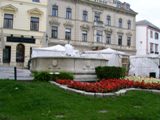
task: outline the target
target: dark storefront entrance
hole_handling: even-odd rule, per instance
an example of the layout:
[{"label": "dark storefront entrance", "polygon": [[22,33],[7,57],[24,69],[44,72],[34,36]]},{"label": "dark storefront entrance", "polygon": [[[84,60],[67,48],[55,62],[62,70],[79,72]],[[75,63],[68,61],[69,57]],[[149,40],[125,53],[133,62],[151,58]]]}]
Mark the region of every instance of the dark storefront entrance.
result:
[{"label": "dark storefront entrance", "polygon": [[19,37],[15,37],[12,35],[10,36],[8,36],[6,42],[11,42],[18,43],[16,47],[16,51],[14,51],[14,54],[11,49],[13,47],[11,46],[5,46],[5,48],[3,50],[3,63],[5,63],[9,65],[11,61],[12,57],[11,59],[11,55],[16,54],[16,58],[15,62],[17,63],[17,67],[24,67],[24,62],[28,62],[26,61],[25,60],[25,55],[26,57],[25,52],[25,43],[34,44],[35,44],[35,39],[34,37],[28,38],[27,38],[23,36]]}]

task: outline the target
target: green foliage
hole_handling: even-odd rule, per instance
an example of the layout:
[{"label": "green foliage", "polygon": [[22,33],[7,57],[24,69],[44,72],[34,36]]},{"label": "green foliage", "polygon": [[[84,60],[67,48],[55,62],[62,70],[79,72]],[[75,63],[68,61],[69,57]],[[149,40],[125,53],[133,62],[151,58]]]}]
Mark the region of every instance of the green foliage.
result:
[{"label": "green foliage", "polygon": [[96,72],[98,79],[103,80],[101,79],[105,79],[120,78],[124,78],[125,76],[126,71],[125,68],[121,67],[115,67],[111,66],[113,67],[107,66],[103,66],[105,67],[100,66],[98,67],[96,67],[95,71],[96,69]]},{"label": "green foliage", "polygon": [[[59,80],[57,79],[66,80],[73,80],[74,78],[74,74],[70,72],[60,71],[62,72],[57,72],[52,75],[52,80]],[[58,74],[57,75],[57,73],[58,73]]]},{"label": "green foliage", "polygon": [[60,79],[66,79],[73,80],[74,78],[74,74],[70,72],[66,72],[62,71],[62,73],[61,71],[58,77]]},{"label": "green foliage", "polygon": [[34,80],[39,81],[47,81],[54,80],[54,81],[59,79],[64,80],[73,80],[74,78],[74,74],[70,72],[60,71],[62,72],[53,72],[52,74],[48,72],[33,72]]},{"label": "green foliage", "polygon": [[48,81],[52,78],[50,78],[50,74],[47,72],[33,72],[34,80],[39,81]]}]

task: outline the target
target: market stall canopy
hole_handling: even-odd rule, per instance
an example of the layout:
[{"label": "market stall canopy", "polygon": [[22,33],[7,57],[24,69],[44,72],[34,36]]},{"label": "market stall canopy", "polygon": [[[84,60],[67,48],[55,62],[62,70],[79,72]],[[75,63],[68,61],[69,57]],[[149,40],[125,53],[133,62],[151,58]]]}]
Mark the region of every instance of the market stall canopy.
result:
[{"label": "market stall canopy", "polygon": [[146,77],[150,77],[150,74],[153,73],[156,75],[154,76],[158,78],[160,74],[159,68],[160,62],[160,57],[159,55],[155,55],[149,54],[151,55],[142,55],[130,56],[130,66],[129,75],[141,76]]},{"label": "market stall canopy", "polygon": [[108,66],[122,66],[122,57],[123,55],[128,56],[126,53],[120,51],[114,50],[110,48],[108,48],[106,49],[94,51],[86,51],[81,55],[83,56],[92,57],[90,58],[94,57],[106,59],[110,60],[108,62]]},{"label": "market stall canopy", "polygon": [[41,48],[33,48],[32,53],[32,58],[37,57],[47,57],[62,56],[79,56],[79,51],[74,49],[74,47],[72,45],[68,44],[64,45],[66,46],[58,45],[49,47]]},{"label": "market stall canopy", "polygon": [[45,50],[58,51],[65,51],[65,47],[61,45],[58,45],[49,47],[41,48],[34,48],[34,50]]},{"label": "market stall canopy", "polygon": [[115,54],[124,55],[128,55],[124,52],[123,52],[111,49],[112,48],[108,48],[106,49],[94,51],[86,51],[83,53],[97,53],[110,54]]}]

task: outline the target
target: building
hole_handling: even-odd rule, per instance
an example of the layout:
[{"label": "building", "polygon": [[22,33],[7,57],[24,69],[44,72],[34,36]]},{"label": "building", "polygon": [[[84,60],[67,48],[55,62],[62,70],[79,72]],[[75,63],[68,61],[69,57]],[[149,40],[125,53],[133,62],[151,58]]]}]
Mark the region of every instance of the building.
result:
[{"label": "building", "polygon": [[75,48],[83,51],[86,50],[94,50],[106,48],[110,47],[110,48],[123,51],[132,54],[136,54],[136,33],[135,18],[137,13],[131,9],[129,4],[125,2],[123,3],[119,1],[115,0],[50,0],[48,6],[48,24],[47,33],[49,37],[48,45],[50,46],[59,44],[63,45],[67,43],[72,44]]},{"label": "building", "polygon": [[45,43],[46,22],[47,14],[47,1],[45,0],[0,0],[0,65],[12,66],[25,67],[26,67],[30,58],[30,54],[33,47],[42,47]]},{"label": "building", "polygon": [[160,30],[159,28],[148,21],[147,20],[143,20],[136,23],[136,36],[137,44],[136,42],[137,51],[137,55],[148,55],[152,54],[159,55],[160,47],[160,39],[159,34],[160,36]]}]

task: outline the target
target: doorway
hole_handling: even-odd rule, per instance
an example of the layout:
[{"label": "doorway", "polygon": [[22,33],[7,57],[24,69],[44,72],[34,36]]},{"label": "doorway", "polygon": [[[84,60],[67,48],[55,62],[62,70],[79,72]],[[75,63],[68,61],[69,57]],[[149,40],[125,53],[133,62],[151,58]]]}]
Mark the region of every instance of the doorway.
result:
[{"label": "doorway", "polygon": [[25,46],[22,44],[18,44],[16,48],[16,57],[17,67],[23,67],[24,66],[25,54]]}]

